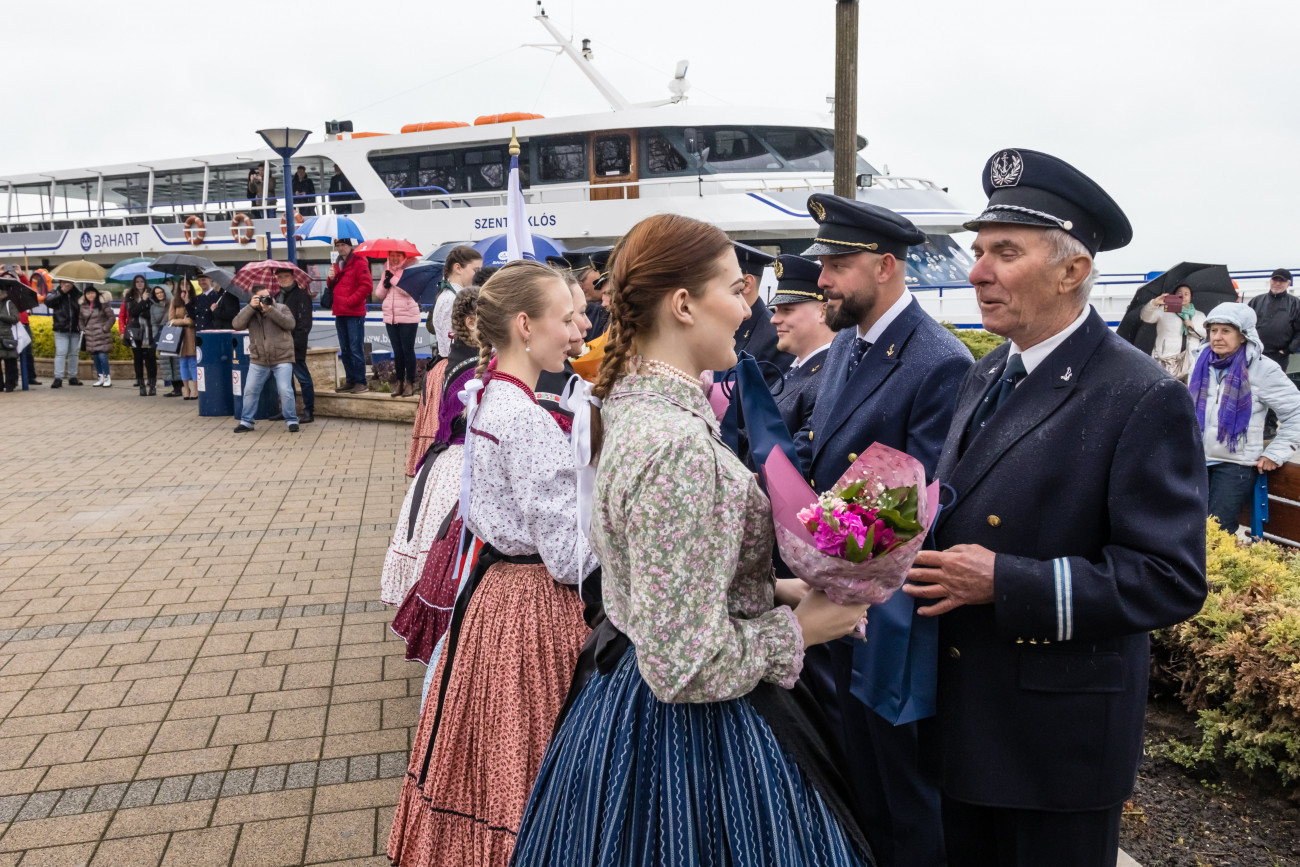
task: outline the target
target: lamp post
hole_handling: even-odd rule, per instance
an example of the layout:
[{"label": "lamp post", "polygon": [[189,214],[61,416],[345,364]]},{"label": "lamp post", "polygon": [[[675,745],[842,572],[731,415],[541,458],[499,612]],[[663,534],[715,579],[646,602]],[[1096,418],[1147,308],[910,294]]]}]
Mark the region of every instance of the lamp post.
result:
[{"label": "lamp post", "polygon": [[276,127],[256,131],[274,152],[281,156],[283,161],[283,176],[285,187],[284,192],[286,204],[286,232],[288,244],[288,261],[296,265],[296,254],[295,225],[296,213],[292,188],[292,179],[290,165],[290,159],[302,146],[310,134],[309,130]]}]

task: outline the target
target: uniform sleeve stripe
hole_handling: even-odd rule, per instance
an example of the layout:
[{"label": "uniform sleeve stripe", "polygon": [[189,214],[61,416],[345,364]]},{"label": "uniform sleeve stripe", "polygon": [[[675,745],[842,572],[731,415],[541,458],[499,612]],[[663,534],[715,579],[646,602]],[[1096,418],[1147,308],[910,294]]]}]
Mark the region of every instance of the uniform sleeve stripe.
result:
[{"label": "uniform sleeve stripe", "polygon": [[1054,585],[1057,621],[1057,630],[1056,637],[1058,641],[1064,640],[1065,624],[1065,614],[1063,600],[1063,576],[1061,560],[1057,559],[1052,561],[1054,577]]},{"label": "uniform sleeve stripe", "polygon": [[1064,635],[1064,641],[1073,640],[1073,609],[1072,586],[1072,573],[1069,558],[1061,558],[1060,560],[1063,576],[1063,597],[1065,614]]}]

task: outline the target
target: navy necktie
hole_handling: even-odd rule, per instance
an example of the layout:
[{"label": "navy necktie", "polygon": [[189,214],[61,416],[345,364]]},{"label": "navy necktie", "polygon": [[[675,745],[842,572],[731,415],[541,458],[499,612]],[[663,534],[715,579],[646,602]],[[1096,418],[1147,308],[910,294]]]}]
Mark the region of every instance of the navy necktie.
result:
[{"label": "navy necktie", "polygon": [[860,337],[856,339],[852,355],[850,357],[847,370],[847,376],[851,377],[854,372],[873,344]]},{"label": "navy necktie", "polygon": [[972,417],[967,436],[972,436],[984,427],[1000,406],[1008,400],[1014,392],[1017,385],[1027,374],[1021,354],[1010,355],[1003,373],[988,391]]}]

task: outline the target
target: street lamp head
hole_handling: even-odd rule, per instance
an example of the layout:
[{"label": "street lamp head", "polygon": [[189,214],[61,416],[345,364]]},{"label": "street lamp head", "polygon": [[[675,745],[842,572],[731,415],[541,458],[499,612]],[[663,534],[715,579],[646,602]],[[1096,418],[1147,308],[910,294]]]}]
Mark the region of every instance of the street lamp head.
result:
[{"label": "street lamp head", "polygon": [[279,155],[283,157],[288,157],[300,149],[310,134],[309,130],[298,129],[283,127],[275,127],[257,131],[269,147]]}]

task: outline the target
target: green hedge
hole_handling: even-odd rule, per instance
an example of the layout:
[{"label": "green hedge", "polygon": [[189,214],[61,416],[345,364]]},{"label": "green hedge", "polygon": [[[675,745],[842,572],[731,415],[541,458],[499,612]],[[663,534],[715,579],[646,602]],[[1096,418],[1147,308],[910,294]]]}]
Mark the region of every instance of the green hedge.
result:
[{"label": "green hedge", "polygon": [[[54,358],[55,348],[51,315],[32,315],[29,319],[33,340],[32,350],[35,357],[44,358]],[[112,329],[112,345],[109,355],[110,360],[132,360],[131,349],[122,343],[116,322]],[[89,360],[89,353],[81,352],[79,358]]]},{"label": "green hedge", "polygon": [[976,329],[961,329],[946,321],[943,325],[957,336],[967,347],[971,352],[974,358],[978,360],[1005,342],[1005,338],[1000,337],[987,331]]},{"label": "green hedge", "polygon": [[1196,715],[1201,741],[1189,743],[1170,740],[1156,751],[1190,768],[1225,759],[1247,774],[1263,774],[1290,788],[1300,782],[1300,551],[1264,542],[1244,546],[1209,520],[1207,542],[1207,572],[1209,595],[1201,613],[1180,625],[1154,634],[1153,686],[1164,684],[1176,689],[1184,705]]}]

